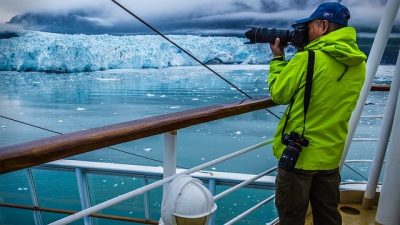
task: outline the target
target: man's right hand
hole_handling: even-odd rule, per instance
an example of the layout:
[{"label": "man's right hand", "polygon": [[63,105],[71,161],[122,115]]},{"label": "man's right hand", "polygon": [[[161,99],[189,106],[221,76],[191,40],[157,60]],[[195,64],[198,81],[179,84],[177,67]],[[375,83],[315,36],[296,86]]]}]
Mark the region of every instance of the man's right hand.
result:
[{"label": "man's right hand", "polygon": [[280,39],[278,38],[276,38],[274,44],[270,44],[270,48],[274,56],[275,57],[279,57],[284,55],[284,50],[282,46],[280,44]]}]

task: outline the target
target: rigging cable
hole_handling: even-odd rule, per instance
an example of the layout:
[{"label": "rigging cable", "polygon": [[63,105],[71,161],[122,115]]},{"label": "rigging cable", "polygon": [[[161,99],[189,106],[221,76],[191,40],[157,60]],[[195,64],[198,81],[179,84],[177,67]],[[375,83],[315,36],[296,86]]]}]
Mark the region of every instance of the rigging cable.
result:
[{"label": "rigging cable", "polygon": [[361,177],[368,181],[368,179],[360,173],[354,169],[350,166],[345,163],[344,164],[344,165],[354,172]]},{"label": "rigging cable", "polygon": [[[1,115],[0,116],[0,117],[5,119],[20,123],[26,125],[37,128],[43,130],[60,135],[64,134],[63,133],[52,130],[39,126],[29,123],[25,122],[15,119]],[[156,159],[155,159],[137,154],[118,149],[114,147],[106,147],[108,148],[117,151],[127,154],[139,157],[145,159],[160,163],[163,163],[163,161]],[[178,165],[178,167],[185,169],[187,169],[188,168],[182,167]]]},{"label": "rigging cable", "polygon": [[[214,70],[198,59],[189,52],[171,40],[151,25],[145,21],[125,7],[115,0],[110,0],[124,10],[132,16],[134,17],[153,31],[159,35],[179,49],[185,53],[197,62],[219,77],[237,90],[244,95],[250,99],[254,99],[252,97],[242,90],[225,78],[219,74]],[[267,111],[277,118],[280,119],[280,117],[278,116],[270,110],[266,108]]]}]

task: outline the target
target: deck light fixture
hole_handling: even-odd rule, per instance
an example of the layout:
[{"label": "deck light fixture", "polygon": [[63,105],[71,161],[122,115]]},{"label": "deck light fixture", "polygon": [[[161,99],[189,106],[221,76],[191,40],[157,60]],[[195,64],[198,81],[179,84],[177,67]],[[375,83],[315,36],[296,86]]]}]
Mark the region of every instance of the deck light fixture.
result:
[{"label": "deck light fixture", "polygon": [[159,224],[170,225],[203,225],[207,224],[212,214],[217,208],[217,206],[214,202],[213,197],[209,190],[203,186],[201,181],[188,175],[181,175],[177,177],[169,184],[166,195],[165,200],[162,204],[162,222]]}]

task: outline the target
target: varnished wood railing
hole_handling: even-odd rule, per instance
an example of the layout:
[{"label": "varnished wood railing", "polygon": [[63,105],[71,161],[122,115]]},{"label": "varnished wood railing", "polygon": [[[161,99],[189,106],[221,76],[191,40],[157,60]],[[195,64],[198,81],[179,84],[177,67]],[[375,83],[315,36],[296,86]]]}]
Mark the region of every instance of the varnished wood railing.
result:
[{"label": "varnished wood railing", "polygon": [[[32,210],[46,212],[54,213],[72,215],[70,214],[74,214],[78,211],[72,210],[58,209],[34,206],[30,206],[17,204],[5,203],[0,202],[0,207],[6,207],[16,209]],[[95,213],[91,215],[89,217],[104,219],[123,221],[128,222],[146,224],[152,224],[156,225],[160,223],[157,221],[138,218],[119,216],[107,214],[101,214]]]},{"label": "varnished wood railing", "polygon": [[263,99],[246,100],[239,102],[228,104],[222,104],[158,116],[121,123],[60,135],[0,148],[0,174],[27,168],[56,160],[92,151],[98,149],[143,138],[188,127],[199,124],[236,115],[250,112],[270,107],[275,105],[270,98],[261,98]]},{"label": "varnished wood railing", "polygon": [[390,85],[372,85],[371,87],[371,91],[390,91]]}]

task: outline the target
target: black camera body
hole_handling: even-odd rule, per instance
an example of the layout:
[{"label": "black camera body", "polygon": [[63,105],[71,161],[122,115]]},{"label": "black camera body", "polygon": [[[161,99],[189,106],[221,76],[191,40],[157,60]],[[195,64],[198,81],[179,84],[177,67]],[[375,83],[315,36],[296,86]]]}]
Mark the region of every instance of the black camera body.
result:
[{"label": "black camera body", "polygon": [[274,44],[276,38],[279,38],[282,46],[286,46],[290,44],[294,46],[298,49],[301,50],[307,45],[308,41],[308,29],[306,24],[292,24],[293,30],[278,28],[253,27],[245,33],[245,37],[249,39],[249,44],[260,43],[269,43]]},{"label": "black camera body", "polygon": [[307,147],[309,145],[309,141],[303,136],[301,136],[297,133],[296,132],[292,132],[288,135],[289,134],[284,134],[282,138],[282,143],[287,146],[284,150],[278,163],[278,167],[289,171],[293,171],[295,167],[297,161],[299,157],[303,147]]}]

